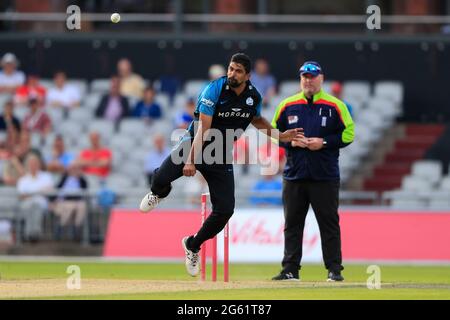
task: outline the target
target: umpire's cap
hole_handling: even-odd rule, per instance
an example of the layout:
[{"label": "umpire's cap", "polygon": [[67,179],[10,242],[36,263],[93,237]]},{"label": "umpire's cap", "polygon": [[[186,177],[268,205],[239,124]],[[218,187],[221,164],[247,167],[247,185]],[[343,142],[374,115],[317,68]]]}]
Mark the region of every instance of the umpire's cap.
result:
[{"label": "umpire's cap", "polygon": [[319,63],[314,61],[306,61],[301,67],[299,70],[299,72],[300,76],[304,74],[310,74],[315,77],[316,76],[323,73],[322,69]]}]

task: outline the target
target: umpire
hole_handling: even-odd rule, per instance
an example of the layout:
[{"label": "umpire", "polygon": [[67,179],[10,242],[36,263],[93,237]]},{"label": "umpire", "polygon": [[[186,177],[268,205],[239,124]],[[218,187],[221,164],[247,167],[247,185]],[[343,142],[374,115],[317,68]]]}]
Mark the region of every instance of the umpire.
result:
[{"label": "umpire", "polygon": [[284,255],[281,272],[271,280],[299,280],[299,271],[301,267],[303,230],[307,213],[310,205],[314,211],[320,230],[323,258],[328,274],[328,281],[343,281],[342,270],[341,240],[338,211],[340,179],[338,160],[339,156],[339,149],[348,146],[354,139],[354,123],[345,103],[322,90],[323,74],[321,66],[316,61],[306,61],[299,70],[301,92],[283,100],[277,108],[271,125],[281,131],[294,128],[304,128],[304,136],[298,137],[289,143],[279,143],[287,150],[287,161],[283,175],[283,198],[285,222],[284,235],[285,239],[284,248]]}]

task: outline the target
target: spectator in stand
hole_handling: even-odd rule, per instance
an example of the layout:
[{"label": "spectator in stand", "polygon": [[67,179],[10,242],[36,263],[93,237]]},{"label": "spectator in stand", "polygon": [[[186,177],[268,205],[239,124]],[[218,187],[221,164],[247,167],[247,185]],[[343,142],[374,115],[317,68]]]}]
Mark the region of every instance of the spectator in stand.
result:
[{"label": "spectator in stand", "polygon": [[25,105],[32,99],[38,100],[38,101],[41,106],[45,102],[46,94],[46,90],[39,82],[39,76],[35,72],[30,72],[27,77],[27,83],[17,88],[15,94],[15,104],[20,105]]},{"label": "spectator in stand", "polygon": [[57,135],[54,140],[52,148],[52,153],[46,157],[47,171],[54,173],[65,173],[66,171],[73,162],[75,160],[75,156],[71,153],[65,150],[65,146],[64,141],[62,135]]},{"label": "spectator in stand", "polygon": [[143,92],[145,87],[145,82],[143,78],[139,75],[133,72],[132,64],[128,59],[124,58],[119,60],[117,64],[117,68],[118,74],[120,78],[120,94],[127,97],[135,99],[142,99]]},{"label": "spectator in stand", "polygon": [[170,153],[170,148],[167,147],[165,137],[159,134],[154,137],[154,144],[155,148],[148,153],[145,159],[145,171],[147,176],[148,184],[151,186],[152,177],[155,169],[159,167],[163,161]]},{"label": "spectator in stand", "polygon": [[31,153],[33,153],[37,155],[41,161],[41,164],[43,164],[42,159],[42,155],[39,149],[33,148],[32,149],[31,142],[31,132],[30,132],[26,130],[22,130],[20,134],[19,143],[19,144],[15,146],[14,151],[14,155],[18,157],[21,163],[25,163],[24,162],[27,156]]},{"label": "spectator in stand", "polygon": [[127,98],[120,94],[120,78],[114,75],[111,79],[110,88],[110,92],[102,97],[96,110],[95,114],[97,118],[102,118],[110,120],[117,124],[121,119],[128,116],[129,112],[129,102]]},{"label": "spectator in stand", "polygon": [[66,83],[67,79],[66,74],[62,71],[57,71],[54,75],[53,82],[54,80],[54,86],[49,89],[47,97],[47,105],[51,107],[63,108],[68,110],[74,107],[79,107],[81,99],[81,94],[79,90],[75,85],[71,85]]},{"label": "spectator in stand", "polygon": [[18,144],[20,136],[21,125],[19,119],[15,117],[13,113],[14,105],[12,101],[9,101],[4,104],[3,114],[0,117],[0,132],[6,132],[5,147],[11,150],[15,146]]},{"label": "spectator in stand", "polygon": [[91,148],[86,149],[81,152],[77,161],[81,166],[85,174],[92,175],[102,178],[106,178],[109,174],[111,170],[112,160],[112,152],[108,148],[101,146],[101,138],[99,132],[91,132],[90,135]]},{"label": "spectator in stand", "polygon": [[[336,81],[333,81],[331,85],[331,94],[341,100],[342,100],[341,95],[342,97],[342,85],[340,82]],[[348,111],[349,111],[351,116],[353,117],[353,109],[351,105],[346,101],[342,101],[346,104]]]},{"label": "spectator in stand", "polygon": [[13,153],[7,150],[2,150],[2,184],[10,186],[16,186],[17,182],[18,182],[19,178],[25,174],[25,169],[22,163],[18,157]]},{"label": "spectator in stand", "polygon": [[[276,175],[272,175],[263,175],[261,180],[258,181],[252,189],[252,193],[256,195],[250,198],[251,205],[281,205],[282,203],[281,197],[282,183],[280,176]],[[261,196],[266,192],[272,193],[269,195]],[[276,194],[279,192],[279,195]]]},{"label": "spectator in stand", "polygon": [[24,235],[24,239],[35,242],[38,241],[42,234],[42,220],[44,215],[48,208],[48,201],[45,195],[46,192],[52,191],[53,187],[53,183],[51,175],[47,172],[41,170],[41,163],[38,157],[31,153],[27,158],[25,164],[26,170],[26,174],[18,180],[17,188],[21,202],[20,203],[20,217],[25,221]]},{"label": "spectator in stand", "polygon": [[160,105],[154,101],[155,93],[154,89],[151,87],[147,87],[144,92],[144,96],[143,100],[139,101],[134,108],[132,112],[132,117],[143,118],[146,122],[150,123],[154,120],[160,119],[162,116],[162,111]]},{"label": "spectator in stand", "polygon": [[82,225],[85,219],[87,211],[86,199],[83,197],[83,193],[87,190],[88,186],[87,181],[83,175],[80,165],[74,161],[68,168],[67,172],[62,176],[56,187],[59,192],[53,208],[55,215],[59,217],[59,226],[57,234],[57,240],[61,237],[62,228],[67,228],[73,217],[74,223],[74,227],[72,237],[75,241],[80,241],[82,234]]},{"label": "spectator in stand", "polygon": [[46,113],[41,105],[39,100],[35,98],[31,98],[29,102],[30,113],[26,115],[22,123],[22,130],[26,130],[32,133],[39,133],[44,138],[52,129],[52,125],[51,120],[47,113]]},{"label": "spectator in stand", "polygon": [[263,98],[263,106],[267,106],[271,99],[276,93],[276,81],[274,77],[270,73],[269,66],[268,62],[264,59],[259,59],[255,61],[255,65],[254,70],[251,74],[251,78],[250,79],[252,83],[255,87],[260,93]]},{"label": "spectator in stand", "polygon": [[0,71],[0,94],[5,93],[10,94],[14,94],[17,88],[23,85],[25,81],[25,76],[23,72],[16,69],[18,68],[19,62],[16,57],[13,53],[7,53],[3,55],[3,56],[0,62],[1,63],[2,71]]},{"label": "spectator in stand", "polygon": [[196,107],[196,103],[195,99],[191,97],[191,98],[188,99],[184,110],[180,112],[176,115],[174,120],[175,124],[176,129],[187,129],[189,125],[194,119],[194,112]]}]

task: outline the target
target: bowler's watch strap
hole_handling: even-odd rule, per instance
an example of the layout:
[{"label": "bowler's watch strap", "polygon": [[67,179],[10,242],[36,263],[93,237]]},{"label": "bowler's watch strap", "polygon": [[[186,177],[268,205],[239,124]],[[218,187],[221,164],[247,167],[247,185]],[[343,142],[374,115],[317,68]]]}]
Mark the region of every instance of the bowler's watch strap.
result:
[{"label": "bowler's watch strap", "polygon": [[327,146],[327,142],[324,138],[323,140],[323,147],[326,147]]}]

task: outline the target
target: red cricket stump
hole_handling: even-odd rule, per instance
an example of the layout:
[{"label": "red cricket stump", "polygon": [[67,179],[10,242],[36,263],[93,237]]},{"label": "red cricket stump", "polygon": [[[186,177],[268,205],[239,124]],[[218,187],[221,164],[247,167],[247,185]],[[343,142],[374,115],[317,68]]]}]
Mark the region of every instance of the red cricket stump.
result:
[{"label": "red cricket stump", "polygon": [[[224,228],[224,282],[229,282],[229,228],[227,223]],[[212,276],[212,281],[217,282],[217,235],[212,240],[212,268],[211,272]],[[206,280],[206,252],[207,242],[204,242],[201,247],[201,280],[204,281]],[[201,196],[201,218],[202,226],[205,221],[208,215],[207,210],[207,196],[209,196],[209,193],[203,193]]]}]

